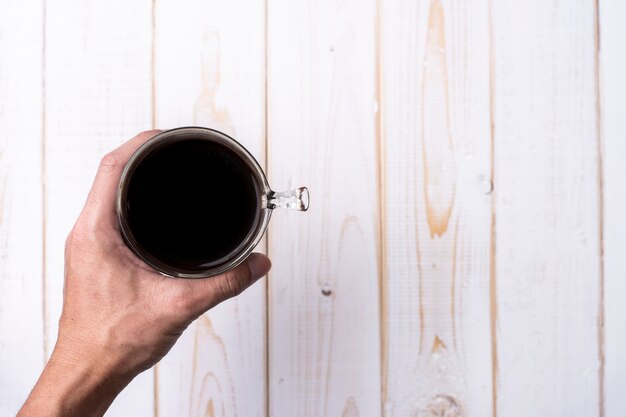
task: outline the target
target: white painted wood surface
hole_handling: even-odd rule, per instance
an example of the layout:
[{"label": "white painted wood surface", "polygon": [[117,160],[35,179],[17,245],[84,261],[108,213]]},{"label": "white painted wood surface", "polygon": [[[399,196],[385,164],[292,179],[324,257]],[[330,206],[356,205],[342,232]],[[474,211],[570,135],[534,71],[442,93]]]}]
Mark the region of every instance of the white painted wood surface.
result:
[{"label": "white painted wood surface", "polygon": [[[265,159],[265,74],[264,3],[260,0],[239,0],[220,3],[195,0],[184,3],[174,0],[157,0],[155,11],[155,125],[161,128],[195,125],[213,127],[231,135],[249,149],[263,166]],[[240,296],[222,303],[191,325],[167,357],[157,367],[156,389],[158,401],[155,414],[161,417],[240,416],[261,417],[266,415],[265,282],[263,278]],[[263,251],[263,244],[255,250]]]},{"label": "white painted wood surface", "polygon": [[622,215],[626,192],[626,3],[622,0],[576,1],[336,0],[239,0],[223,2],[157,0],[123,1],[0,0],[0,417],[15,415],[54,345],[62,300],[63,243],[81,208],[101,156],[141,130],[194,124],[211,126],[235,135],[266,167],[272,186],[280,190],[307,184],[313,199],[309,213],[276,212],[270,226],[268,251],[274,263],[270,276],[236,299],[219,306],[192,325],[162,364],[137,378],[106,413],[111,416],[405,417],[448,416],[623,416],[626,379],[625,273],[626,221]]},{"label": "white painted wood surface", "polygon": [[626,415],[626,403],[624,399],[624,390],[626,386],[626,361],[624,357],[626,350],[626,315],[625,310],[626,288],[626,217],[624,213],[626,205],[626,57],[626,27],[626,1],[600,1],[599,28],[600,54],[600,96],[601,136],[604,147],[602,173],[604,216],[603,220],[604,254],[605,337],[604,342],[605,372],[605,403],[606,417],[616,417]]},{"label": "white painted wood surface", "polygon": [[43,261],[42,228],[43,224],[42,189],[42,50],[43,40],[42,11],[37,1],[26,1],[13,5],[0,1],[0,416],[15,415],[44,365],[42,290],[42,269]]},{"label": "white painted wood surface", "polygon": [[493,4],[492,16],[493,44],[493,97],[495,208],[495,240],[496,360],[496,413],[501,416],[528,415],[602,416],[602,357],[600,347],[602,337],[600,291],[601,283],[601,229],[598,121],[596,103],[596,59],[594,2],[584,1],[560,2],[556,1],[498,1]]},{"label": "white painted wood surface", "polygon": [[385,416],[492,415],[491,391],[492,377],[489,288],[491,248],[491,149],[489,99],[489,17],[487,1],[476,1],[472,5],[451,1],[434,0],[427,2],[383,2],[381,32],[381,84],[384,193],[383,199],[384,267],[383,325],[384,343],[383,399]]},{"label": "white painted wood surface", "polygon": [[269,239],[269,253],[274,265],[269,277],[269,416],[366,416],[380,414],[380,359],[378,290],[377,200],[375,109],[375,2],[371,0],[332,1],[276,0],[268,3],[268,103],[269,175],[271,185],[279,191],[305,185],[312,190],[312,203],[308,213],[274,212]]}]

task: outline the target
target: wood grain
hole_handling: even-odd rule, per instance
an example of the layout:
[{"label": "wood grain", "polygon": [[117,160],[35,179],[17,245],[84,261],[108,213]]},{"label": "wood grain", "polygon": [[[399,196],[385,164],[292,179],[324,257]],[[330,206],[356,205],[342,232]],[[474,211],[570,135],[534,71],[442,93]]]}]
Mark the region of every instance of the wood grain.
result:
[{"label": "wood grain", "polygon": [[380,416],[380,354],[378,292],[377,198],[375,112],[375,1],[343,1],[271,0],[268,4],[268,105],[269,171],[271,184],[280,191],[306,184],[312,192],[312,203],[308,212],[274,212],[269,241],[269,251],[273,261],[269,284],[269,415],[313,417],[334,416]]},{"label": "wood grain", "polygon": [[[218,129],[236,138],[263,164],[265,157],[265,80],[264,1],[239,0],[219,3],[196,0],[183,3],[172,0],[157,0],[155,4],[155,117],[158,128],[169,128],[188,125],[199,125]],[[168,355],[158,366],[156,391],[158,396],[156,414],[160,417],[173,416],[257,417],[266,416],[266,376],[265,287],[263,279],[236,298],[222,303],[193,323]],[[261,251],[265,248],[261,245],[256,250]]]},{"label": "wood grain", "polygon": [[601,412],[599,330],[601,267],[599,221],[599,193],[595,58],[595,12],[593,2],[583,1],[560,2],[556,1],[493,1],[494,114],[495,138],[497,321],[498,357],[499,361],[497,411],[500,416],[537,415],[598,416]]},{"label": "wood grain", "polygon": [[605,416],[616,417],[626,415],[626,405],[623,399],[623,391],[626,384],[626,362],[624,356],[626,349],[626,319],[624,299],[626,295],[626,258],[624,254],[626,239],[626,219],[623,214],[626,203],[626,78],[626,61],[624,53],[626,46],[626,2],[599,1],[600,103],[602,122],[602,140],[604,147],[602,156],[604,203],[603,230],[604,234],[605,326],[604,356],[605,360]]},{"label": "wood grain", "polygon": [[492,191],[489,125],[489,61],[488,2],[482,1],[469,5],[461,2],[432,0],[427,2],[383,2],[381,18],[382,139],[385,151],[385,251],[384,310],[383,407],[386,416],[491,415],[491,359],[489,291],[491,195]]},{"label": "wood grain", "polygon": [[[45,95],[46,127],[45,181],[46,187],[46,282],[48,353],[54,345],[62,302],[62,289],[64,272],[63,257],[64,242],[83,205],[101,157],[140,131],[151,128],[151,69],[150,56],[151,34],[151,2],[146,0],[129,3],[121,1],[93,2],[48,0],[46,10],[46,88]],[[114,403],[107,416],[147,416],[152,414],[152,370],[135,379]]]},{"label": "wood grain", "polygon": [[43,237],[42,172],[42,76],[43,12],[38,1],[25,1],[17,3],[0,2],[0,298],[0,415],[5,416],[15,415],[36,381],[44,363],[44,354],[42,302]]}]

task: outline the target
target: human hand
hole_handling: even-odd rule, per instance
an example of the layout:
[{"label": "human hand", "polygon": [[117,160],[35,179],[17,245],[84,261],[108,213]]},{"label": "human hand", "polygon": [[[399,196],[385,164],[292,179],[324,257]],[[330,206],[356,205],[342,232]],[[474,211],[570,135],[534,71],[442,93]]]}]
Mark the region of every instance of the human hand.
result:
[{"label": "human hand", "polygon": [[225,300],[238,294],[268,272],[270,260],[262,254],[253,254],[237,268],[215,277],[194,280],[165,277],[136,257],[125,244],[119,232],[115,207],[117,187],[124,166],[136,148],[160,131],[147,131],[138,135],[103,158],[85,206],[67,239],[65,247],[65,280],[63,309],[59,323],[58,339],[50,360],[28,400],[17,416],[53,415],[74,416],[101,416],[116,396],[136,375],[152,366],[166,354],[189,324],[210,308]]}]

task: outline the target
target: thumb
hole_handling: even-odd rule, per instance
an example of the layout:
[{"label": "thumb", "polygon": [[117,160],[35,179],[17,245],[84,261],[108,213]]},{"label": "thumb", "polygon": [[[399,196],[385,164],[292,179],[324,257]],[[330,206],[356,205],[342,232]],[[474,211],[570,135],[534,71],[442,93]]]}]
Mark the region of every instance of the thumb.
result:
[{"label": "thumb", "polygon": [[198,284],[202,284],[204,288],[198,292],[204,302],[199,306],[202,310],[200,314],[220,303],[241,293],[269,271],[271,267],[271,260],[266,256],[259,253],[253,253],[241,264],[236,268],[216,276],[198,280]]}]

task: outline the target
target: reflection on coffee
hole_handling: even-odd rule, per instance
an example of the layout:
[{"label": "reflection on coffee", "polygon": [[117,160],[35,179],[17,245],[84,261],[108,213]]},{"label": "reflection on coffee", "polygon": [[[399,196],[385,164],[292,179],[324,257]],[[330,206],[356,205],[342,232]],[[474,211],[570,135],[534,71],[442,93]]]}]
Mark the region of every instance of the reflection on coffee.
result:
[{"label": "reflection on coffee", "polygon": [[246,161],[227,146],[213,141],[196,138],[169,142],[154,148],[143,158],[130,177],[126,205],[129,227],[136,242],[155,259],[173,268],[191,271],[202,271],[235,251],[256,228],[260,218],[261,192]]}]

